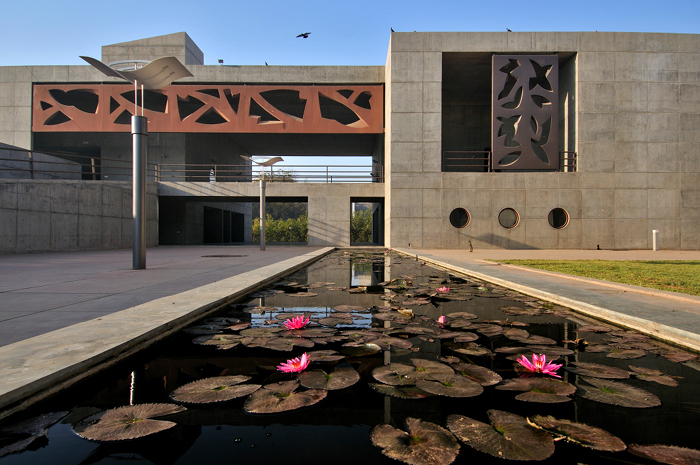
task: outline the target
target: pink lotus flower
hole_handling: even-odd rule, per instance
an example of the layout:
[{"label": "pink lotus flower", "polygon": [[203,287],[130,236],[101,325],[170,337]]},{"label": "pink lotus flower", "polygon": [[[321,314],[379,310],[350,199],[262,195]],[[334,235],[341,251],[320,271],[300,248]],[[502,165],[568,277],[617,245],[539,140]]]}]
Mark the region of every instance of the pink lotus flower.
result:
[{"label": "pink lotus flower", "polygon": [[562,365],[546,361],[546,355],[537,355],[533,353],[532,362],[531,362],[523,355],[516,361],[527,370],[533,373],[539,373],[559,378],[562,378],[556,372]]},{"label": "pink lotus flower", "polygon": [[448,287],[439,287],[441,288],[437,288],[436,291],[439,292],[445,293],[450,291],[450,288]]},{"label": "pink lotus flower", "polygon": [[309,318],[304,319],[303,315],[302,316],[295,317],[288,319],[283,323],[288,330],[292,330],[301,329],[306,326],[309,322]]},{"label": "pink lotus flower", "polygon": [[277,370],[286,373],[298,373],[304,370],[309,365],[310,361],[307,353],[303,353],[301,358],[297,357],[281,364],[277,366]]},{"label": "pink lotus flower", "polygon": [[447,322],[446,317],[445,315],[441,315],[437,320],[438,323],[441,324],[446,324]]}]

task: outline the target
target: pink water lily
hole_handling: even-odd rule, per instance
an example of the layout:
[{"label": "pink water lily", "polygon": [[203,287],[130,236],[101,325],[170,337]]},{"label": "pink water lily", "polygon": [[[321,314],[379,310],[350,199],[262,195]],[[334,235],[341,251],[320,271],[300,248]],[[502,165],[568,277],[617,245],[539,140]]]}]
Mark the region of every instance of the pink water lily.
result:
[{"label": "pink water lily", "polygon": [[310,364],[310,360],[306,352],[300,357],[302,358],[297,357],[281,364],[277,366],[277,370],[286,373],[298,373],[304,370]]},{"label": "pink water lily", "polygon": [[304,319],[303,315],[302,316],[295,317],[286,320],[283,324],[288,330],[292,330],[301,329],[306,326],[309,322],[309,318]]},{"label": "pink water lily", "polygon": [[562,365],[546,361],[546,354],[537,355],[533,353],[532,362],[530,362],[523,354],[517,361],[520,365],[530,372],[543,374],[559,378],[562,378],[556,372]]},{"label": "pink water lily", "polygon": [[442,316],[438,317],[437,322],[440,324],[446,324],[447,322],[446,316],[444,315],[440,315]]},{"label": "pink water lily", "polygon": [[439,292],[445,293],[450,291],[450,288],[448,287],[439,287],[441,288],[437,288],[436,291]]}]

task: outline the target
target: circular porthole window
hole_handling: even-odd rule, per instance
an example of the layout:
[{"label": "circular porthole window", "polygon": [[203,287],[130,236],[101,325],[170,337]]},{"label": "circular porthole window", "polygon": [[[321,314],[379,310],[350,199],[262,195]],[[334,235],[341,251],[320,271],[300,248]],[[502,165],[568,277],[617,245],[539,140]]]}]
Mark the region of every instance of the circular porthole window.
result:
[{"label": "circular porthole window", "polygon": [[459,229],[466,227],[470,220],[470,216],[467,210],[463,208],[455,208],[450,214],[449,218],[450,222],[454,227]]},{"label": "circular porthole window", "polygon": [[550,226],[556,229],[562,229],[568,224],[569,220],[569,215],[564,209],[560,208],[555,208],[549,212],[548,219]]},{"label": "circular porthole window", "polygon": [[503,227],[507,229],[511,229],[518,225],[519,219],[519,215],[514,209],[510,208],[505,208],[500,212],[498,216],[499,224]]}]

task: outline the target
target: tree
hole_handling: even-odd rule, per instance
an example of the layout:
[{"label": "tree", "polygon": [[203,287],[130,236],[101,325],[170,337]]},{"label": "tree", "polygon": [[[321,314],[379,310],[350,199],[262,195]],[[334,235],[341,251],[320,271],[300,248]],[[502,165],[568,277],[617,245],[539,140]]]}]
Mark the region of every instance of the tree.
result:
[{"label": "tree", "polygon": [[350,228],[350,238],[351,242],[360,243],[365,243],[372,242],[372,210],[360,210],[352,213]]},{"label": "tree", "polygon": [[[305,214],[293,219],[274,219],[270,214],[266,214],[266,242],[308,242],[308,218]],[[260,221],[258,217],[253,220],[252,230],[253,242],[260,242]]]}]

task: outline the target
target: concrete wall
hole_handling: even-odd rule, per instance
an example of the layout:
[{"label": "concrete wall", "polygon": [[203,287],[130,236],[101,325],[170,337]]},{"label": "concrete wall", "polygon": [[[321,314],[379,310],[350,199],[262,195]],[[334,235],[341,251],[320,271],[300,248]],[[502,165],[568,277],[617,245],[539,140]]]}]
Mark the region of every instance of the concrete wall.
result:
[{"label": "concrete wall", "polygon": [[[0,180],[0,253],[28,252],[130,247],[132,243],[132,199],[130,183],[89,181]],[[157,246],[158,233],[156,185],[148,182],[147,189],[147,246]]]},{"label": "concrete wall", "polygon": [[[661,249],[700,249],[700,151],[696,148],[700,137],[700,35],[616,33],[393,33],[387,60],[386,139],[387,181],[387,245],[443,248],[464,247],[469,238],[479,248],[615,248],[620,249],[651,248],[651,230],[661,230]],[[578,151],[579,173],[440,173],[441,101],[439,91],[442,52],[493,52],[504,53],[567,52],[576,54],[562,69],[563,93],[567,99],[559,126],[567,128],[565,147]],[[507,231],[498,224],[497,215],[505,206],[518,210],[521,220],[518,226]],[[550,228],[546,215],[555,207],[566,209],[571,221],[561,230]],[[464,207],[471,215],[471,222],[463,229],[454,229],[447,219],[455,207]]]},{"label": "concrete wall", "polygon": [[[350,246],[350,238],[351,198],[360,197],[382,198],[384,194],[384,185],[380,183],[335,184],[291,183],[272,183],[266,184],[266,198],[308,198],[308,215],[309,221],[308,244],[314,246]],[[228,197],[233,203],[237,199],[255,201],[260,195],[258,183],[235,183],[219,182],[215,183],[169,182],[160,182],[158,186],[158,196],[196,197],[204,203],[207,197]]]},{"label": "concrete wall", "polygon": [[102,46],[102,61],[105,63],[133,60],[146,60],[150,61],[161,57],[174,56],[182,63],[186,65],[204,65],[204,57],[203,53],[190,37],[184,32],[170,34],[109,45]]}]

